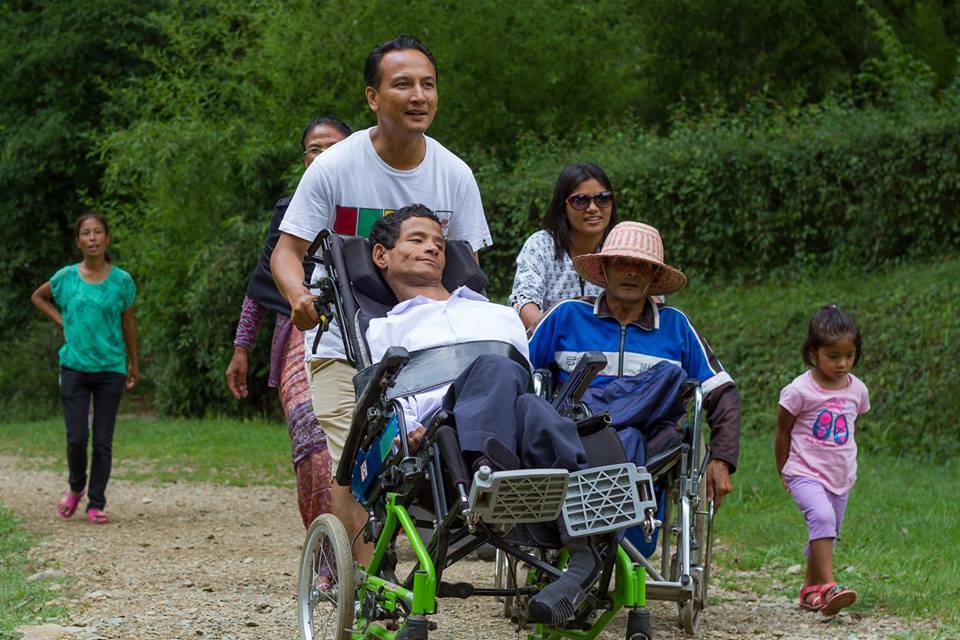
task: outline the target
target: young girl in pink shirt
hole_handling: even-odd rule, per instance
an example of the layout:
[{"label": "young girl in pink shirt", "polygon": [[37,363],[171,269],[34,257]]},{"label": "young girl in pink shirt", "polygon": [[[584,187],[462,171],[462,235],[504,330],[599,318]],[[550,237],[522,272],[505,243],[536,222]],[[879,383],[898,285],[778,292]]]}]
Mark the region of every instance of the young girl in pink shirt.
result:
[{"label": "young girl in pink shirt", "polygon": [[811,320],[802,352],[803,360],[811,367],[781,390],[778,411],[775,450],[777,467],[785,488],[792,494],[806,521],[808,530],[807,567],[799,601],[800,607],[832,615],[855,602],[856,592],[833,581],[833,547],[841,526],[849,492],[856,479],[857,449],[854,437],[857,416],[868,411],[870,406],[867,387],[849,371],[859,362],[861,355],[861,334],[852,319],[834,304],[820,309]]}]

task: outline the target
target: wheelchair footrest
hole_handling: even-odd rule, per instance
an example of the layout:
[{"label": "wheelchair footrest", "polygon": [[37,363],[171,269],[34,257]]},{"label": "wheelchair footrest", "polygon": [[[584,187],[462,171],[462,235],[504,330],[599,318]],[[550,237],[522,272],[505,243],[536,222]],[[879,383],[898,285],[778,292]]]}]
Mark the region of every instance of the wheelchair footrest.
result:
[{"label": "wheelchair footrest", "polygon": [[535,469],[491,472],[488,468],[483,467],[475,473],[469,496],[470,511],[488,524],[509,524],[551,521],[558,518],[566,495],[569,473],[561,469]]},{"label": "wheelchair footrest", "polygon": [[570,474],[568,486],[562,510],[562,514],[569,533],[574,537],[590,536],[635,526],[643,521],[646,508],[656,508],[650,474],[639,471],[632,462],[588,469]]}]

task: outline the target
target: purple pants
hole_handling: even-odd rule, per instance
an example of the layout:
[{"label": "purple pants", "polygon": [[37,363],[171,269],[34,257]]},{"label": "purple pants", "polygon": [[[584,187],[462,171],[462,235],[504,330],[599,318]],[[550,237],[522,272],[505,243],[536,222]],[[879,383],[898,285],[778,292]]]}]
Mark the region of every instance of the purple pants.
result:
[{"label": "purple pants", "polygon": [[808,543],[804,550],[806,557],[810,555],[809,541],[826,538],[834,539],[838,536],[841,526],[849,493],[838,495],[827,490],[821,482],[811,478],[800,476],[785,476],[787,485],[805,519],[808,529]]}]

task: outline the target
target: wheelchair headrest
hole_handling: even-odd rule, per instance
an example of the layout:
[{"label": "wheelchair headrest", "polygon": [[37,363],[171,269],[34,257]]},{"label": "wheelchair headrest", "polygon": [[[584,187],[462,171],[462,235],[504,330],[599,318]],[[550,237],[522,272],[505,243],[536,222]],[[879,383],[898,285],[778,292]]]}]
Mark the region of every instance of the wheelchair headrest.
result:
[{"label": "wheelchair headrest", "polygon": [[[359,302],[364,297],[390,310],[398,301],[384,279],[379,268],[372,262],[371,245],[366,237],[350,237],[343,239],[343,251],[348,271],[348,275]],[[445,253],[445,267],[442,277],[443,284],[451,292],[463,285],[478,293],[484,293],[489,280],[476,262],[471,246],[466,241],[447,241]]]}]

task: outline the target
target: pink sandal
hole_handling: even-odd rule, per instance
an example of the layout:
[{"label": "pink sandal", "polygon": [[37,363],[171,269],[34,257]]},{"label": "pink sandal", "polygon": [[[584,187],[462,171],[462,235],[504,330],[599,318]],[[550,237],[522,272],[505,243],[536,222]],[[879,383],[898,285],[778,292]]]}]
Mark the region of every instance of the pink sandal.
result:
[{"label": "pink sandal", "polygon": [[822,607],[822,599],[821,592],[824,585],[812,584],[802,588],[799,595],[799,604],[800,608],[813,611],[820,611]]},{"label": "pink sandal", "polygon": [[95,508],[91,508],[87,510],[87,518],[90,523],[100,525],[109,523],[109,518],[105,512]]},{"label": "pink sandal", "polygon": [[823,615],[828,616],[836,615],[840,610],[851,605],[856,601],[857,595],[855,591],[833,582],[825,584],[821,586],[820,597],[822,605],[820,610]]},{"label": "pink sandal", "polygon": [[62,519],[67,519],[73,516],[81,499],[82,499],[85,494],[85,489],[78,494],[68,491],[64,493],[57,505],[57,515]]}]

